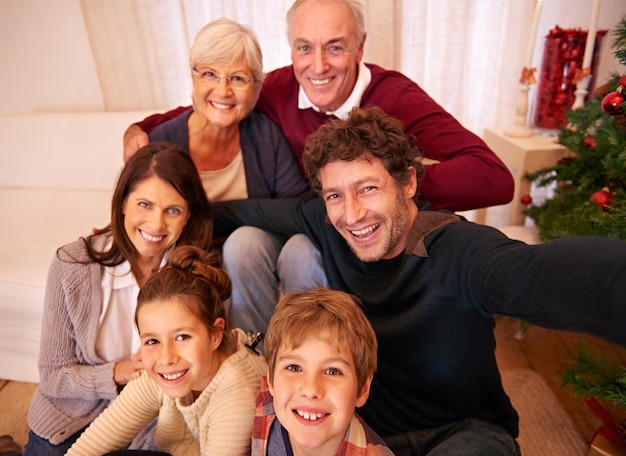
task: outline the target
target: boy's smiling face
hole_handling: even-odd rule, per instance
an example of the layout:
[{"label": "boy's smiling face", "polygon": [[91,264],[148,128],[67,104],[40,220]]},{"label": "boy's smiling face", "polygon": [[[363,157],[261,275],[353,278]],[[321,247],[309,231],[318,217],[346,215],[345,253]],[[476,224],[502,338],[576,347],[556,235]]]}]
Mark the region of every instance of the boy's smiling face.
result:
[{"label": "boy's smiling face", "polygon": [[362,389],[358,391],[358,381],[351,351],[343,349],[338,351],[326,331],[316,337],[305,340],[300,346],[293,348],[281,346],[277,353],[273,379],[268,381],[269,390],[273,397],[274,408],[278,419],[289,433],[290,442],[295,454],[334,455],[344,437],[356,407],[364,405],[369,394],[372,375],[369,376]]}]

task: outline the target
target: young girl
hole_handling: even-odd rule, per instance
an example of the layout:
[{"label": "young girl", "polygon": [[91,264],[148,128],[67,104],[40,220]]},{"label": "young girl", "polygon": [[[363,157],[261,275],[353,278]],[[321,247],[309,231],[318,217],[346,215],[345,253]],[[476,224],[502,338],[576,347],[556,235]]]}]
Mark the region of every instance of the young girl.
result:
[{"label": "young girl", "polygon": [[[141,373],[142,362],[135,356],[140,344],[134,323],[134,316],[139,288],[164,264],[169,250],[175,245],[189,244],[209,249],[212,238],[212,225],[210,207],[195,167],[188,153],[167,143],[152,143],[142,148],[126,164],[117,180],[112,199],[110,224],[94,233],[58,249],[48,271],[39,359],[40,383],[32,398],[28,415],[30,430],[25,455],[62,456],[81,433],[111,402],[126,383]],[[148,432],[146,446],[152,448],[152,440]]]},{"label": "young girl", "polygon": [[140,355],[145,369],[140,377],[129,382],[117,399],[100,415],[69,450],[68,455],[92,455],[123,448],[153,419],[158,416],[155,440],[160,448],[174,455],[250,455],[251,434],[255,409],[255,397],[267,368],[264,358],[246,345],[247,337],[241,329],[232,329],[225,312],[224,301],[230,296],[231,284],[227,274],[219,268],[216,257],[192,246],[180,246],[171,252],[166,266],[149,280],[139,293],[135,320],[141,337]]}]

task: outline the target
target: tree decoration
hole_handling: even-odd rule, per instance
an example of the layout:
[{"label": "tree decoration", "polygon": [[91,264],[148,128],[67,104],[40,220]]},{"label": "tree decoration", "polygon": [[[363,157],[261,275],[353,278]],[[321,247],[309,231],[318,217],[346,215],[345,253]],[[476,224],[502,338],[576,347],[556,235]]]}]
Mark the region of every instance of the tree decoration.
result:
[{"label": "tree decoration", "polygon": [[616,116],[620,115],[624,113],[623,109],[621,108],[621,104],[624,103],[625,99],[620,89],[620,85],[617,90],[608,94],[603,98],[602,103],[602,108],[605,113],[612,116]]},{"label": "tree decoration", "polygon": [[592,137],[586,137],[583,141],[584,146],[588,148],[597,146],[596,145],[596,142],[594,138]]},{"label": "tree decoration", "polygon": [[592,83],[599,58],[599,50],[606,30],[596,31],[591,63],[589,68],[583,68],[583,61],[588,32],[580,29],[564,29],[558,26],[551,29],[545,39],[536,97],[534,120],[534,125],[539,128],[548,129],[561,129],[567,124],[566,111],[572,107],[575,101],[575,90],[583,77],[590,76]]},{"label": "tree decoration", "polygon": [[[526,176],[537,185],[554,187],[554,197],[547,199],[543,204],[529,206],[525,212],[538,225],[541,241],[569,236],[595,235],[626,239],[626,103],[622,100],[610,114],[606,114],[602,101],[609,94],[616,93],[622,97],[626,96],[626,75],[614,75],[607,83],[594,90],[593,98],[577,109],[567,111],[567,125],[558,132],[559,143],[566,147],[573,154],[554,165]],[[612,34],[615,54],[622,64],[626,66],[626,16],[625,14]]]},{"label": "tree decoration", "polygon": [[609,206],[610,206],[613,198],[613,195],[606,186],[605,188],[599,191],[593,193],[590,198],[590,201],[594,202],[600,206],[603,210],[607,211]]},{"label": "tree decoration", "polygon": [[526,205],[526,206],[531,204],[532,202],[532,198],[530,195],[526,194],[520,198],[520,200],[521,204]]}]

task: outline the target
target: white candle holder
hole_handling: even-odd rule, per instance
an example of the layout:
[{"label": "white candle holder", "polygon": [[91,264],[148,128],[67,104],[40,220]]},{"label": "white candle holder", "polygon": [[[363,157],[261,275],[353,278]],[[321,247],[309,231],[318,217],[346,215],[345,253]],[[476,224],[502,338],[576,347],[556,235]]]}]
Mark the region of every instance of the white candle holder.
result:
[{"label": "white candle holder", "polygon": [[577,82],[575,94],[575,100],[571,108],[572,110],[577,109],[583,107],[585,99],[588,93],[588,88],[591,78],[591,74],[583,77],[580,81]]},{"label": "white candle holder", "polygon": [[504,132],[507,136],[516,137],[525,137],[533,135],[533,131],[527,124],[528,102],[529,83],[522,83],[519,87],[518,99],[517,99],[515,120],[513,125],[505,128]]},{"label": "white candle holder", "polygon": [[534,83],[534,72],[536,69],[531,69],[523,68],[520,80],[519,90],[516,105],[516,113],[513,125],[506,128],[504,130],[505,135],[513,137],[527,137],[534,134],[534,130],[527,125],[527,117],[529,104],[528,99],[528,94],[531,83]]}]

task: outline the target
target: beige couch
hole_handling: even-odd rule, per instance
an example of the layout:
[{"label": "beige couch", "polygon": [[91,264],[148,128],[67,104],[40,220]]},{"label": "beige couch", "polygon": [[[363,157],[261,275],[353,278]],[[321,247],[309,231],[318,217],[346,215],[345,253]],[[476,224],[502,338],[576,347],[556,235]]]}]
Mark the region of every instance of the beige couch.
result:
[{"label": "beige couch", "polygon": [[58,247],[90,232],[93,227],[100,227],[108,223],[112,189],[122,163],[122,133],[129,124],[144,117],[147,112],[111,112],[107,113],[65,113],[0,116],[0,198],[2,205],[0,212],[0,225],[2,232],[0,239],[0,379],[34,382],[38,382],[37,358],[39,347],[45,282],[49,264]]}]

